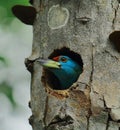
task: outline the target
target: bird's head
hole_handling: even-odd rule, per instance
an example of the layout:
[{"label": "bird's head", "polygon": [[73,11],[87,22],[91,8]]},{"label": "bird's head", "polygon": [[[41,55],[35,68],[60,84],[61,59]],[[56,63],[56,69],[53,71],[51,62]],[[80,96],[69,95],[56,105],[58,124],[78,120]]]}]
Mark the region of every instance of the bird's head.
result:
[{"label": "bird's head", "polygon": [[48,60],[42,59],[41,59],[36,60],[44,67],[53,73],[58,79],[60,83],[61,88],[59,89],[66,89],[70,87],[74,82],[76,82],[79,76],[82,72],[82,66],[79,65],[79,64],[69,57],[67,56],[61,55],[59,56],[54,57],[51,59],[46,59]]}]

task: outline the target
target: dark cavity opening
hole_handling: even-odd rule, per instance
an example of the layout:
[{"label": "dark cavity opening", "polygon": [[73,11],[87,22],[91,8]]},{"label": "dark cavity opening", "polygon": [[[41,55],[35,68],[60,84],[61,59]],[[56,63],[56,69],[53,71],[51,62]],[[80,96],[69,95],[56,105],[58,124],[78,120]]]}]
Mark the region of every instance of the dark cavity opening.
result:
[{"label": "dark cavity opening", "polygon": [[109,40],[110,38],[111,43],[116,50],[120,53],[120,31],[116,31],[112,32],[109,36]]},{"label": "dark cavity opening", "polygon": [[[61,87],[61,84],[58,78],[49,70],[45,68],[43,68],[43,72],[42,81],[45,87],[49,87],[55,90],[66,90]],[[64,47],[60,49],[55,49],[49,56],[48,58],[51,59],[55,58],[54,57],[62,55],[67,56],[69,57],[81,66],[82,71],[83,73],[83,62],[81,57],[78,53],[74,53],[76,52],[70,50],[69,48],[65,47]],[[71,87],[70,85],[69,87]],[[68,89],[67,87],[66,89]]]},{"label": "dark cavity opening", "polygon": [[[36,15],[37,13],[35,8],[31,6],[16,5],[12,7],[12,13],[22,22],[28,25],[33,25],[34,21],[36,17]],[[32,1],[31,2],[32,4]]]}]

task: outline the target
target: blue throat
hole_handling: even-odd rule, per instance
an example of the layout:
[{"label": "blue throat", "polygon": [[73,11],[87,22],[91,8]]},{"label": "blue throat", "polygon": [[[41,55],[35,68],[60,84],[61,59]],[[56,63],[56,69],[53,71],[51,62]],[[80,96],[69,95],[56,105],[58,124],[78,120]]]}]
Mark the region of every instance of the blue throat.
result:
[{"label": "blue throat", "polygon": [[54,72],[53,72],[60,82],[61,89],[68,89],[73,83],[77,81],[78,78],[80,73],[73,72],[72,74],[68,73],[63,70],[56,70],[58,69],[54,70]]},{"label": "blue throat", "polygon": [[70,59],[67,63],[59,62],[61,64],[61,68],[59,69],[50,69],[51,73],[52,71],[56,77],[57,77],[60,82],[60,86],[62,90],[67,89],[75,82],[76,82],[79,76],[82,72],[82,68],[79,66],[81,65],[79,65],[75,62],[71,60]]}]

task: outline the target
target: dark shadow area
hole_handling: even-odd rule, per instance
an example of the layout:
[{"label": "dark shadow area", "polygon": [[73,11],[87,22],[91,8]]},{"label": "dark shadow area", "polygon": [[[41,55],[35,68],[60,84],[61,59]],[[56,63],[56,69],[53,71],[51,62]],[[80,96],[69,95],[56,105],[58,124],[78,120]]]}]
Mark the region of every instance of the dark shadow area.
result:
[{"label": "dark shadow area", "polygon": [[111,43],[116,50],[120,53],[120,31],[116,31],[112,32],[109,36],[109,40],[110,38]]}]

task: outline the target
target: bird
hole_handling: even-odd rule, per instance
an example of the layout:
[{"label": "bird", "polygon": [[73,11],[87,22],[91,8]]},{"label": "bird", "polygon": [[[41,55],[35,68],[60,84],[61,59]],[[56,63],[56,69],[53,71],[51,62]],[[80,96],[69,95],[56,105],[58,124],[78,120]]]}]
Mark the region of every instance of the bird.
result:
[{"label": "bird", "polygon": [[60,90],[64,90],[69,88],[74,82],[76,82],[79,76],[82,72],[83,71],[82,64],[80,67],[80,64],[79,64],[68,56],[64,55],[58,55],[60,56],[56,56],[51,59],[44,59],[40,58],[36,61],[39,62],[41,66],[42,66],[48,70],[52,73],[58,78],[60,85]]}]

